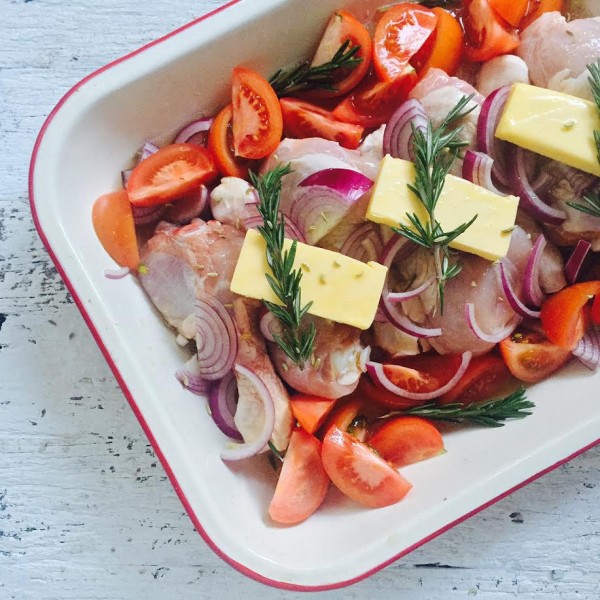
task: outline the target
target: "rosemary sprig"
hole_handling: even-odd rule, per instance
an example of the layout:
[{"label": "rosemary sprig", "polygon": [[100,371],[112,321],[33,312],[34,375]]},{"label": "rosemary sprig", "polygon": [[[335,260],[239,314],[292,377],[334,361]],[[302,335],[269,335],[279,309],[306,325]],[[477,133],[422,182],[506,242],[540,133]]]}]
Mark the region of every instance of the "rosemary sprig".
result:
[{"label": "rosemary sprig", "polygon": [[468,405],[454,403],[440,406],[434,403],[427,404],[392,413],[391,414],[418,416],[434,420],[458,423],[471,423],[491,427],[500,427],[504,425],[504,421],[511,419],[521,419],[532,414],[528,409],[534,408],[535,404],[526,398],[525,389],[522,387],[506,397]]},{"label": "rosemary sprig", "polygon": [[413,127],[413,145],[415,157],[415,184],[408,184],[409,189],[414,193],[426,210],[428,218],[425,224],[415,213],[406,215],[412,226],[401,224],[394,231],[419,245],[433,250],[437,276],[440,310],[443,314],[445,282],[461,273],[461,266],[457,263],[450,264],[449,244],[468,229],[476,219],[477,214],[469,221],[450,231],[444,231],[435,217],[435,209],[443,188],[445,179],[460,151],[467,143],[458,139],[462,126],[449,131],[449,127],[470,113],[475,107],[466,108],[473,96],[462,97],[436,129],[429,119],[426,131]]},{"label": "rosemary sprig", "polygon": [[350,41],[346,40],[338,49],[330,61],[314,67],[305,62],[292,69],[281,69],[272,75],[269,82],[279,97],[317,88],[326,90],[335,91],[334,76],[339,69],[354,69],[363,59],[356,56],[361,46],[350,46]]},{"label": "rosemary sprig", "polygon": [[284,216],[279,212],[281,184],[282,177],[291,172],[289,164],[278,166],[260,177],[250,172],[250,177],[259,197],[258,209],[265,223],[257,228],[266,243],[266,258],[274,276],[265,274],[270,286],[282,305],[267,301],[263,302],[283,326],[281,335],[274,334],[275,341],[285,354],[301,368],[312,354],[316,332],[313,322],[307,327],[302,327],[302,320],[311,306],[311,301],[302,307],[300,283],[303,275],[300,269],[294,270],[293,266],[296,253],[297,241],[293,242],[290,250],[284,250]]},{"label": "rosemary sprig", "polygon": [[[592,216],[600,218],[600,194],[597,192],[595,193],[583,196],[583,203],[571,202],[567,202],[568,206]],[[593,98],[600,112],[600,60],[586,66],[590,74],[588,78],[592,92]],[[594,137],[596,145],[598,161],[600,162],[600,130],[594,130]]]}]

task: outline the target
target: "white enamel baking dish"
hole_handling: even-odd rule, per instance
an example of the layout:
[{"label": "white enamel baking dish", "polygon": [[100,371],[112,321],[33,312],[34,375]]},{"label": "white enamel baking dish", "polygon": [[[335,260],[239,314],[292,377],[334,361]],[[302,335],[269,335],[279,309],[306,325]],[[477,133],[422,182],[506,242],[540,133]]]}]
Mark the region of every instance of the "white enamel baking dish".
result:
[{"label": "white enamel baking dish", "polygon": [[34,148],[30,173],[31,209],[40,235],[149,438],[195,526],[210,547],[234,567],[256,580],[286,589],[321,590],[347,585],[371,574],[464,519],[600,441],[599,373],[595,376],[576,365],[529,391],[537,405],[533,416],[498,429],[461,429],[446,435],[447,455],[402,470],[415,487],[399,505],[377,510],[364,510],[331,490],[325,506],[304,523],[293,527],[278,527],[269,522],[266,511],[276,480],[266,460],[227,466],[218,456],[225,440],[209,418],[203,400],[184,391],[172,375],[185,356],[132,277],[114,282],[103,277],[104,268],[112,264],[93,234],[90,217],[92,203],[98,195],[119,185],[119,173],[146,139],[167,140],[182,125],[198,115],[211,114],[227,100],[231,68],[242,62],[266,74],[311,54],[332,9],[348,6],[363,18],[383,0],[235,0],[224,7],[107,66],[83,80],[63,98],[46,121]]}]

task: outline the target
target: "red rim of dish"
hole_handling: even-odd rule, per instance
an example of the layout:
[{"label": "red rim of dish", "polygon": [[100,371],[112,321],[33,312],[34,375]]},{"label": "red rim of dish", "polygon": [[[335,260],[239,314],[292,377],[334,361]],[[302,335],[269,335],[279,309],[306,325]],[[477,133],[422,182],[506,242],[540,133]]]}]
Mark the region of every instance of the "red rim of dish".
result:
[{"label": "red rim of dish", "polygon": [[31,156],[28,182],[30,206],[35,226],[43,243],[58,271],[66,285],[103,355],[126,397],[132,409],[163,467],[174,489],[198,532],[209,547],[222,559],[245,576],[269,586],[290,591],[325,591],[337,589],[354,584],[372,575],[462,522],[506,497],[526,485],[569,461],[600,443],[600,439],[596,440],[539,472],[529,477],[520,483],[449,523],[380,564],[353,578],[333,583],[312,586],[289,583],[268,578],[252,570],[224,553],[205,531],[178,482],[158,443],[143,416],[85,307],[55,254],[38,219],[34,195],[34,174],[38,152],[46,131],[53,119],[68,99],[84,85],[97,76],[113,67],[178,34],[218,13],[239,3],[242,0],[232,0],[226,4],[208,13],[118,59],[109,63],[82,79],[65,94],[51,112],[44,123],[36,140]]}]

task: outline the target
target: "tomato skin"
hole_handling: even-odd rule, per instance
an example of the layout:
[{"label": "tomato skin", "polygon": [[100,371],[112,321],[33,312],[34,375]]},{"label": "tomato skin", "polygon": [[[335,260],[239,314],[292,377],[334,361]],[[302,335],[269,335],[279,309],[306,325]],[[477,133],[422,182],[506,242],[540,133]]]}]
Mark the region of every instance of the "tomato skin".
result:
[{"label": "tomato skin", "polygon": [[519,26],[521,30],[525,29],[527,27],[543,14],[549,12],[557,11],[562,13],[564,6],[564,0],[530,0],[527,11]]},{"label": "tomato skin", "polygon": [[367,438],[366,443],[395,468],[399,468],[411,464],[439,455],[445,452],[442,436],[435,426],[425,419],[419,417],[401,416],[386,420]]},{"label": "tomato skin", "polygon": [[313,59],[311,66],[315,67],[331,60],[342,44],[349,41],[351,47],[359,46],[360,48],[354,56],[363,60],[344,76],[334,78],[335,90],[312,90],[309,95],[313,98],[331,98],[343,96],[359,84],[368,71],[371,63],[372,45],[370,34],[364,25],[349,12],[344,10],[339,10],[333,13]]},{"label": "tomato skin", "polygon": [[519,35],[507,25],[497,14],[490,5],[489,0],[468,0],[465,4],[464,24],[467,42],[465,49],[465,57],[471,62],[483,62],[500,55],[512,52],[519,44]]},{"label": "tomato skin", "polygon": [[104,249],[118,265],[132,269],[137,269],[140,261],[131,206],[126,190],[122,190],[100,196],[94,203],[92,211],[92,221],[95,232]]},{"label": "tomato skin", "polygon": [[416,73],[411,66],[411,71],[391,82],[383,82],[369,76],[333,110],[333,116],[342,121],[359,125],[366,128],[378,127],[388,121],[395,110],[406,98],[418,80]]},{"label": "tomato skin", "polygon": [[283,129],[283,123],[280,105],[276,93],[266,79],[251,69],[236,66],[233,70],[232,79],[233,140],[235,156],[251,159],[258,159],[263,158],[273,152],[281,140]]},{"label": "tomato skin", "polygon": [[417,401],[401,397],[385,389],[381,389],[375,385],[367,375],[363,375],[360,380],[356,393],[364,398],[369,402],[390,409],[397,410],[401,410],[426,403],[424,401]]},{"label": "tomato skin", "polygon": [[329,478],[323,466],[321,458],[321,442],[299,427],[293,431],[283,464],[274,495],[268,510],[270,516],[275,522],[283,524],[295,524],[303,521],[316,511],[325,498],[329,485]]},{"label": "tomato skin", "polygon": [[499,15],[513,27],[518,27],[528,10],[530,0],[489,0],[489,4],[496,12]]},{"label": "tomato skin", "polygon": [[526,333],[516,332],[501,342],[499,346],[502,357],[513,376],[522,381],[529,383],[536,383],[546,378],[564,365],[571,356],[571,351],[555,345],[538,333]]},{"label": "tomato skin", "polygon": [[337,400],[302,394],[296,394],[290,398],[290,404],[293,416],[297,420],[304,430],[311,434],[315,433],[320,427],[336,404]]},{"label": "tomato skin", "polygon": [[425,43],[435,29],[438,17],[433,11],[411,3],[401,3],[387,9],[377,24],[374,35],[374,52],[373,61],[376,72],[379,78],[384,81],[391,81],[404,76],[407,72],[412,70],[409,61]]},{"label": "tomato skin", "polygon": [[485,354],[473,357],[466,371],[454,388],[436,400],[438,404],[446,404],[459,402],[465,405],[492,398],[500,393],[512,379],[511,373],[500,356],[493,354]]},{"label": "tomato skin", "polygon": [[[424,77],[430,68],[438,68],[443,70],[449,75],[453,75],[457,69],[462,57],[464,46],[464,36],[462,28],[458,20],[448,11],[439,7],[435,7],[430,10],[437,16],[437,24],[433,33],[419,52],[415,56],[412,62],[418,73],[420,78]],[[424,58],[420,57],[423,53]]]},{"label": "tomato skin", "polygon": [[412,484],[386,462],[363,443],[336,426],[332,426],[327,433],[323,442],[321,454],[324,468],[331,480],[342,493],[359,503],[369,507],[376,508],[388,506],[399,502],[408,492],[412,488]]},{"label": "tomato skin", "polygon": [[299,138],[318,137],[337,142],[342,146],[349,149],[354,149],[359,146],[364,130],[361,126],[341,121],[335,118],[331,112],[307,102],[293,98],[281,98],[280,102],[282,111],[285,135],[288,137]]},{"label": "tomato skin", "polygon": [[218,171],[220,175],[237,177],[248,180],[248,171],[255,163],[252,161],[235,156],[233,149],[232,115],[232,105],[228,105],[220,111],[213,121],[213,123],[209,131],[207,146],[213,154]]},{"label": "tomato skin", "polygon": [[595,326],[600,326],[600,294],[597,294],[594,299],[591,310],[590,315],[592,322]]},{"label": "tomato skin", "polygon": [[129,199],[132,205],[140,207],[154,206],[168,203],[173,200],[179,199],[197,189],[201,184],[211,182],[217,175],[217,168],[212,153],[205,148],[191,144],[184,143],[167,145],[139,163],[133,170],[127,183],[127,191]]},{"label": "tomato skin", "polygon": [[561,348],[572,350],[583,336],[588,323],[588,316],[584,309],[592,297],[600,294],[600,281],[590,281],[572,285],[563,289],[549,297],[543,304],[541,310],[541,322],[545,334],[550,341]]}]

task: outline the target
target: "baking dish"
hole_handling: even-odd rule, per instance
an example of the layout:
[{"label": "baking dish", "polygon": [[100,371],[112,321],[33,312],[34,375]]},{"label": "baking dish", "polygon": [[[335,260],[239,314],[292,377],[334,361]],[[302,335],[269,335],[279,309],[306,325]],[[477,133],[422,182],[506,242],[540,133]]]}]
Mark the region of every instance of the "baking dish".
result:
[{"label": "baking dish", "polygon": [[180,388],[172,373],[186,358],[134,279],[106,280],[103,270],[111,263],[94,236],[90,218],[92,202],[100,194],[119,185],[117,176],[145,140],[166,141],[186,122],[201,114],[211,114],[227,100],[231,67],[244,63],[265,74],[310,55],[330,14],[336,8],[347,7],[366,19],[382,1],[306,0],[236,0],[102,69],[80,82],[61,100],[44,125],[34,148],[30,173],[30,205],[40,235],[114,373],[196,527],[211,548],[237,569],[259,581],[286,589],[321,590],[343,586],[367,576],[493,502],[600,441],[600,406],[596,398],[600,378],[573,364],[553,379],[534,386],[529,395],[537,406],[532,416],[499,429],[458,429],[445,436],[447,455],[402,470],[415,487],[401,504],[378,510],[364,510],[331,489],[325,507],[303,524],[280,528],[269,522],[266,511],[276,478],[266,460],[234,465],[223,464],[218,455],[225,440],[207,415],[204,402]]}]

